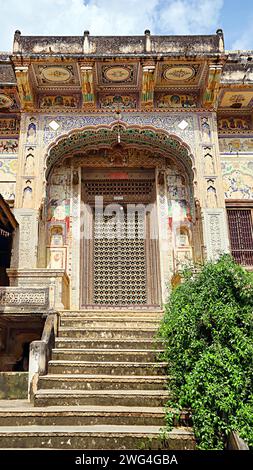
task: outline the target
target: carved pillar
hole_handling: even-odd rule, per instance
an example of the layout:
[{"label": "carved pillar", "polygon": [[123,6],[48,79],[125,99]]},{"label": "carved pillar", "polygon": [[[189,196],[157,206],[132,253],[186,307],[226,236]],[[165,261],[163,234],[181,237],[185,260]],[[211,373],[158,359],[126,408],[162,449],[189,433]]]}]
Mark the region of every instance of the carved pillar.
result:
[{"label": "carved pillar", "polygon": [[229,240],[227,218],[225,206],[224,191],[222,181],[221,164],[220,164],[217,132],[216,119],[216,113],[200,116],[200,132],[201,138],[200,149],[200,157],[201,161],[200,170],[202,174],[201,182],[202,190],[200,193],[200,200],[202,209],[203,225],[203,234],[207,259],[214,260],[218,258],[222,253],[229,252]]},{"label": "carved pillar", "polygon": [[15,233],[13,244],[13,254],[11,262],[11,268],[28,269],[33,269],[37,267],[37,259],[38,237],[38,211],[34,209],[14,209],[14,214],[19,224],[19,229]]},{"label": "carved pillar", "polygon": [[82,92],[83,102],[82,104],[83,110],[90,110],[95,109],[95,96],[94,92],[93,71],[93,65],[91,64],[89,65],[82,65],[80,69],[81,70]]},{"label": "carved pillar", "polygon": [[38,136],[38,118],[34,115],[28,115],[22,112],[21,121],[21,133],[19,143],[18,168],[17,173],[16,190],[15,207],[19,208],[23,207],[28,209],[35,208],[41,203],[36,201],[37,186],[36,182],[41,179],[41,174],[38,167],[38,146],[37,142]]},{"label": "carved pillar", "polygon": [[204,235],[204,240],[205,242],[207,259],[212,260],[216,260],[223,253],[229,252],[229,246],[228,231],[227,226],[226,213],[224,208],[204,208],[203,211]]},{"label": "carved pillar", "polygon": [[165,302],[167,298],[168,294],[168,282],[172,275],[173,271],[173,261],[172,244],[170,243],[168,225],[168,204],[166,182],[166,174],[164,170],[157,170],[156,181],[157,192],[158,222],[159,243],[160,255],[161,280],[162,296],[162,301]]},{"label": "carved pillar", "polygon": [[193,258],[195,263],[202,263],[204,259],[205,255],[204,251],[203,230],[202,217],[200,204],[198,199],[195,199],[195,217],[192,226],[193,248]]},{"label": "carved pillar", "polygon": [[81,167],[72,169],[72,188],[71,207],[70,207],[72,216],[71,219],[72,230],[71,231],[71,239],[72,245],[71,252],[69,256],[69,264],[71,264],[71,271],[70,275],[71,281],[71,307],[74,309],[80,309],[80,264],[81,254],[80,250],[81,224],[80,218],[81,214]]}]

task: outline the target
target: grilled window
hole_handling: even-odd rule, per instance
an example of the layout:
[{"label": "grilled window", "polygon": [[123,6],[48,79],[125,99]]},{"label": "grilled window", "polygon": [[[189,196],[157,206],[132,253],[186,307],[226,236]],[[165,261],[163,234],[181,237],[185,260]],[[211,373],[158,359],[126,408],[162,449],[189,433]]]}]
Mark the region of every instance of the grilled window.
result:
[{"label": "grilled window", "polygon": [[240,206],[235,207],[227,207],[228,219],[230,238],[231,248],[232,254],[235,260],[239,263],[246,266],[253,266],[253,209]]}]

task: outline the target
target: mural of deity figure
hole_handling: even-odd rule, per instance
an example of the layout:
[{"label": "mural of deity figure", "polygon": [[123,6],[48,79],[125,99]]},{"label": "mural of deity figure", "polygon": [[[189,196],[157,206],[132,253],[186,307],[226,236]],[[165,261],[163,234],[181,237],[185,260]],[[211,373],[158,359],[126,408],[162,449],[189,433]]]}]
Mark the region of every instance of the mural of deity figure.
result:
[{"label": "mural of deity figure", "polygon": [[26,183],[30,185],[28,185],[24,188],[23,195],[23,207],[26,208],[32,208],[33,206],[33,193],[32,188],[30,184],[32,182]]},{"label": "mural of deity figure", "polygon": [[63,234],[62,227],[56,226],[51,229],[50,244],[52,246],[62,246],[63,244]]},{"label": "mural of deity figure", "polygon": [[68,200],[55,199],[51,199],[49,203],[48,210],[48,221],[60,221],[65,222],[67,229],[68,231],[69,229],[70,215],[70,206],[69,208],[70,201]]},{"label": "mural of deity figure", "polygon": [[147,69],[149,70],[143,70],[142,92],[142,101],[147,103],[149,102],[153,102],[154,86],[154,69],[152,68]]},{"label": "mural of deity figure", "polygon": [[34,174],[34,159],[33,155],[29,154],[28,154],[26,158],[25,167],[25,174],[29,176],[35,175]]},{"label": "mural of deity figure", "polygon": [[86,103],[92,103],[94,100],[94,94],[93,75],[93,70],[91,66],[86,66],[88,67],[82,67],[82,88],[83,102]]},{"label": "mural of deity figure", "polygon": [[201,120],[201,125],[202,129],[203,139],[205,142],[210,142],[211,140],[211,131],[209,123],[207,117],[202,117]]},{"label": "mural of deity figure", "polygon": [[34,118],[30,118],[30,122],[28,126],[27,135],[27,143],[34,144],[36,139],[36,125],[35,120]]},{"label": "mural of deity figure", "polygon": [[211,154],[207,153],[204,157],[204,161],[205,175],[210,176],[214,174],[214,163],[213,158]]},{"label": "mural of deity figure", "polygon": [[210,185],[207,190],[207,207],[212,208],[216,208],[217,206],[217,197],[216,190],[214,186]]}]

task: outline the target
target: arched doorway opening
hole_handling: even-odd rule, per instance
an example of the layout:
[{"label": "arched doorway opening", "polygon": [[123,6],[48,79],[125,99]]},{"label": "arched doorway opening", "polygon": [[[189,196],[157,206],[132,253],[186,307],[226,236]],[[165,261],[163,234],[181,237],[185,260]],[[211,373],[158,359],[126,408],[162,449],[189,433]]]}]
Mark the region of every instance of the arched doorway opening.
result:
[{"label": "arched doorway opening", "polygon": [[71,281],[71,294],[70,305],[77,308],[90,306],[131,307],[152,307],[161,305],[166,295],[166,285],[180,262],[197,257],[200,250],[195,223],[196,219],[193,189],[194,173],[194,163],[188,147],[177,138],[154,128],[129,127],[122,123],[112,126],[103,126],[79,130],[61,138],[49,149],[46,168],[47,187],[45,219],[47,238],[45,242],[47,247],[46,266],[52,269],[66,269]]}]

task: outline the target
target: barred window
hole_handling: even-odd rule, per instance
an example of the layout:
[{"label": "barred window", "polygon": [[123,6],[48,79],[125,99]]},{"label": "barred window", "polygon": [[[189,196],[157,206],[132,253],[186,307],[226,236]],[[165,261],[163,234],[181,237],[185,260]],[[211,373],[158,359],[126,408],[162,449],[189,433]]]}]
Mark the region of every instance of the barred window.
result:
[{"label": "barred window", "polygon": [[237,262],[245,266],[253,266],[253,204],[249,206],[238,202],[233,205],[230,201],[227,205],[228,222],[232,255]]}]

